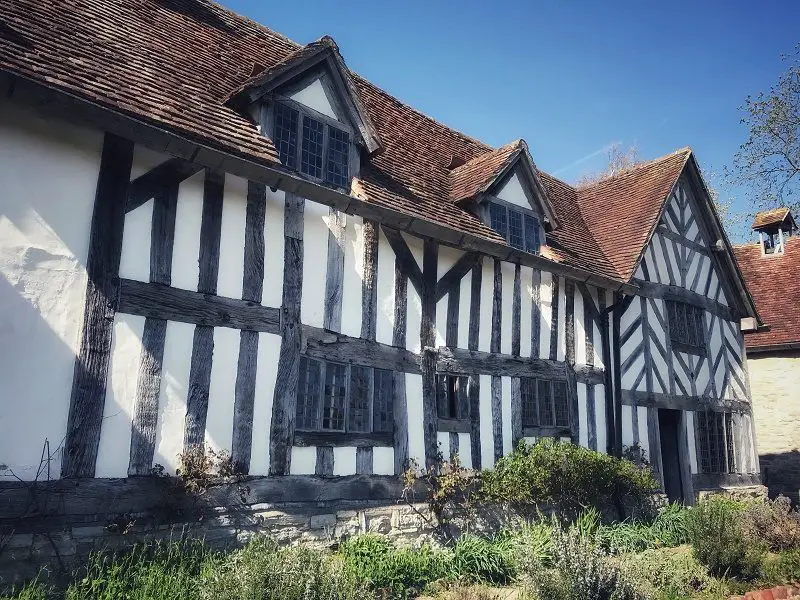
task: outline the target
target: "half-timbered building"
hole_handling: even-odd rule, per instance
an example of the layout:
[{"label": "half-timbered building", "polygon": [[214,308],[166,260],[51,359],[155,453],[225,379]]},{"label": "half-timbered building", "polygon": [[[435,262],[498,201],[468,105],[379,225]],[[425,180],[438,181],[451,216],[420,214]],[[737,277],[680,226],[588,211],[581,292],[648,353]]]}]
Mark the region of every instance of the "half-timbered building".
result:
[{"label": "half-timbered building", "polygon": [[[690,149],[684,149],[593,185],[575,188],[539,170],[523,140],[495,149],[428,118],[349,70],[331,37],[302,46],[204,0],[0,1],[0,179],[3,185],[0,221],[0,340],[0,457],[9,479],[50,478],[135,489],[159,466],[174,474],[182,451],[201,445],[229,452],[238,471],[251,477],[251,502],[296,502],[335,498],[376,501],[411,461],[423,466],[458,455],[467,468],[488,469],[521,440],[551,436],[613,454],[636,444],[646,452],[670,498],[692,500],[699,489],[758,481],[747,371],[739,320],[757,316]],[[132,508],[136,494],[117,499]]]}]

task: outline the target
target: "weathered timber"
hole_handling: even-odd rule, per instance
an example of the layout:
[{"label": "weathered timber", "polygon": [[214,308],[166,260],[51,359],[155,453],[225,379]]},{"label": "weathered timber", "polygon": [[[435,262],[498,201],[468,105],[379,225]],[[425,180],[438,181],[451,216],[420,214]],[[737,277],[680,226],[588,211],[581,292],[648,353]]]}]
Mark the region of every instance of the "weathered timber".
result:
[{"label": "weathered timber", "polygon": [[318,359],[338,362],[351,363],[399,372],[421,374],[420,356],[404,348],[340,334],[305,325],[302,328],[301,351],[307,356]]},{"label": "weathered timber", "polygon": [[382,230],[394,253],[397,261],[401,266],[402,271],[411,282],[421,297],[422,289],[423,285],[422,278],[422,272],[417,262],[399,231],[383,226]]},{"label": "weathered timber", "polygon": [[450,347],[458,347],[458,341],[459,310],[460,300],[460,282],[456,282],[452,288],[448,296],[445,341],[446,345]]},{"label": "weathered timber", "polygon": [[676,286],[678,282],[672,268],[672,262],[670,258],[665,238],[659,235],[658,238],[660,245],[666,265],[669,279],[669,284],[672,286]]},{"label": "weathered timber", "polygon": [[191,358],[184,431],[184,452],[204,443],[210,386],[211,366],[212,366],[214,346],[213,327],[203,326],[198,325],[195,329],[193,337],[193,345]]},{"label": "weathered timber", "polygon": [[491,403],[492,425],[493,439],[494,459],[496,463],[503,455],[503,434],[502,411],[502,378],[498,376],[492,376],[491,381]]},{"label": "weathered timber", "polygon": [[260,304],[262,299],[265,263],[265,244],[264,233],[266,214],[266,189],[263,184],[251,181],[248,184],[246,212],[242,299]]},{"label": "weathered timber", "polygon": [[689,442],[686,422],[687,418],[692,418],[688,412],[681,412],[679,419],[678,444],[678,449],[680,468],[680,473],[683,490],[683,498],[686,504],[693,505],[695,496],[694,489],[689,452]]},{"label": "weathered timber", "polygon": [[61,469],[62,477],[94,477],[105,398],[107,374],[111,356],[113,326],[118,294],[118,278],[125,214],[125,199],[129,184],[133,153],[133,142],[107,133],[104,140],[94,203],[86,267],[88,277],[79,349],[75,362]]},{"label": "weathered timber", "polygon": [[681,410],[710,410],[722,412],[732,412],[750,414],[752,410],[750,403],[746,401],[727,399],[716,399],[708,397],[694,397],[686,395],[626,390],[621,390],[622,403],[627,405],[650,406],[654,407]]},{"label": "weathered timber", "polygon": [[327,257],[326,280],[323,321],[323,328],[333,331],[340,331],[341,327],[344,267],[344,256],[345,214],[331,208],[329,214],[329,224]]},{"label": "weathered timber", "polygon": [[473,469],[477,470],[481,469],[481,443],[480,420],[480,378],[476,375],[470,375],[468,381],[468,394],[470,406],[470,438],[472,465]]},{"label": "weathered timber", "polygon": [[587,385],[587,439],[588,447],[592,450],[598,451],[597,438],[597,424],[596,417],[595,394],[595,385]]},{"label": "weathered timber", "polygon": [[203,166],[178,158],[170,158],[129,183],[124,211],[131,212],[151,199],[162,193],[166,189],[177,186],[184,180],[200,171]]},{"label": "weathered timber", "polygon": [[540,289],[541,285],[541,272],[538,268],[533,270],[532,285],[531,324],[531,356],[535,358],[540,356],[541,309]]},{"label": "weathered timber", "polygon": [[644,332],[642,344],[644,355],[645,383],[648,392],[653,390],[653,375],[654,365],[652,355],[650,340],[650,336],[651,328],[649,324],[648,307],[648,300],[641,296],[640,303],[642,326],[642,331]]},{"label": "weathered timber", "polygon": [[256,382],[259,333],[252,331],[241,331],[235,388],[231,458],[237,473],[245,474],[249,472],[252,442],[254,409]]},{"label": "weathered timber", "polygon": [[701,244],[672,231],[672,230],[660,227],[659,227],[657,231],[661,235],[686,248],[690,249],[695,252],[701,253],[702,255],[710,257],[711,253],[707,247]]},{"label": "weathered timber", "polygon": [[482,259],[479,259],[472,269],[470,297],[468,343],[469,350],[477,350],[479,343],[480,311],[480,298],[482,279]]},{"label": "weathered timber", "polygon": [[552,360],[556,360],[557,356],[559,329],[559,278],[554,274],[552,278],[552,297],[551,306],[552,312],[550,334],[550,354],[549,358]]},{"label": "weathered timber", "polygon": [[391,447],[393,444],[393,434],[389,432],[376,432],[354,433],[327,431],[317,432],[295,431],[293,443],[294,446],[309,447],[323,446],[340,447]]},{"label": "weathered timber", "polygon": [[224,174],[206,169],[204,191],[200,238],[198,292],[209,294],[216,294],[219,268],[219,254],[221,234],[224,187]]},{"label": "weathered timber", "polygon": [[512,338],[511,343],[512,349],[511,354],[519,357],[521,344],[521,266],[517,263],[515,266],[512,305]]},{"label": "weathered timber", "polygon": [[451,462],[460,453],[460,449],[459,436],[457,432],[450,432],[448,437],[449,439],[449,454]]},{"label": "weathered timber", "polygon": [[595,325],[599,323],[599,313],[595,304],[592,293],[589,288],[585,283],[581,282],[579,286],[583,301],[584,322],[586,355],[586,364],[590,365],[594,365],[594,333]]},{"label": "weathered timber", "polygon": [[361,337],[370,340],[376,340],[377,314],[377,279],[378,257],[378,243],[379,231],[377,223],[364,219],[364,247],[362,293],[362,306]]},{"label": "weathered timber", "polygon": [[301,337],[300,309],[302,292],[304,200],[287,192],[285,204],[284,233],[284,266],[281,317],[281,343],[274,394],[270,438],[270,463],[269,474],[274,475],[288,475],[290,471],[291,447],[293,438],[298,384]]},{"label": "weathered timber", "polygon": [[571,439],[573,444],[579,445],[579,433],[580,429],[578,400],[577,387],[577,380],[574,369],[569,367],[566,368],[567,384],[567,388],[570,410]]},{"label": "weathered timber", "polygon": [[613,349],[613,383],[611,387],[613,392],[613,399],[611,406],[613,412],[611,420],[606,420],[609,428],[613,423],[613,455],[618,457],[622,456],[622,413],[621,390],[621,375],[622,371],[620,349],[620,329],[621,317],[630,304],[618,291],[615,295],[612,317],[612,323],[611,344],[605,344]]},{"label": "weathered timber", "polygon": [[647,411],[648,441],[649,443],[648,455],[653,473],[656,479],[663,488],[664,483],[661,450],[660,431],[658,413],[658,408],[648,406]]},{"label": "weathered timber", "polygon": [[480,253],[470,251],[462,255],[456,262],[439,280],[436,287],[436,300],[437,302],[453,291],[468,272],[481,262],[481,257]]},{"label": "weathered timber", "polygon": [[[614,423],[615,413],[615,401],[614,382],[619,380],[612,379],[612,372],[615,378],[617,372],[612,363],[612,358],[609,317],[610,311],[614,309],[614,305],[606,307],[607,300],[605,289],[598,293],[598,304],[600,316],[600,341],[602,349],[602,360],[605,368],[604,389],[604,406],[606,437],[606,453],[612,455],[616,446],[615,437],[616,432]],[[619,340],[614,339],[615,343]]]},{"label": "weathered timber", "polygon": [[[393,372],[394,391],[393,404],[394,428],[394,452],[395,474],[402,474],[408,466],[408,419],[406,393],[406,374],[399,372]],[[406,348],[407,314],[407,277],[403,271],[400,262],[396,260],[395,265],[394,296],[394,323],[392,343],[395,347]]]},{"label": "weathered timber", "polygon": [[722,487],[754,486],[762,485],[761,476],[759,473],[746,474],[732,473],[697,473],[692,475],[692,480],[695,491],[699,490],[718,489]]},{"label": "weathered timber", "polygon": [[639,406],[634,404],[631,408],[631,421],[633,444],[639,444],[640,440],[639,423],[638,418],[638,414]]},{"label": "weathered timber", "polygon": [[438,348],[436,367],[438,373],[461,374],[478,374],[519,377],[538,377],[559,380],[566,380],[565,363],[556,361],[513,356],[480,351],[473,351],[455,348]]},{"label": "weathered timber", "polygon": [[500,353],[501,349],[501,336],[502,312],[502,273],[501,268],[502,262],[496,258],[494,261],[492,317],[491,329],[490,350],[493,353]]},{"label": "weathered timber", "polygon": [[700,307],[709,312],[727,321],[738,321],[739,319],[730,308],[704,295],[676,286],[655,283],[634,278],[633,282],[640,287],[637,295],[651,298],[680,301]]},{"label": "weathered timber", "polygon": [[131,430],[131,442],[129,456],[128,476],[149,475],[153,465],[163,358],[167,322],[160,319],[146,319],[142,336],[142,346],[137,383],[135,406]]},{"label": "weathered timber", "polygon": [[437,431],[443,432],[460,433],[469,433],[471,430],[471,422],[467,419],[461,419],[443,418],[439,417],[437,425]]},{"label": "weathered timber", "polygon": [[333,447],[329,446],[320,446],[316,448],[316,458],[315,475],[320,476],[332,476],[334,467],[334,456]]},{"label": "weathered timber", "polygon": [[565,355],[567,363],[571,365],[575,365],[575,318],[574,314],[575,294],[575,287],[574,282],[570,279],[565,279],[565,286]]},{"label": "weathered timber", "polygon": [[277,334],[280,330],[280,312],[278,308],[265,307],[252,301],[234,299],[132,280],[122,279],[119,282],[119,312],[129,314],[212,327],[226,327],[235,329],[256,331]]},{"label": "weathered timber", "polygon": [[512,436],[512,447],[516,448],[520,440],[523,436],[521,380],[518,376],[511,379],[511,414]]},{"label": "weathered timber", "polygon": [[176,183],[155,196],[151,225],[150,270],[150,282],[167,285],[171,285],[171,278],[176,212],[178,195],[178,187]]},{"label": "weathered timber", "polygon": [[436,461],[438,445],[437,438],[436,381],[436,354],[433,348],[435,343],[436,299],[436,288],[438,264],[438,246],[436,241],[431,239],[425,239],[423,251],[423,272],[421,300],[422,305],[421,310],[420,333],[421,345],[423,349],[421,362],[422,372],[423,402],[423,428],[426,463],[426,468],[432,467]]},{"label": "weathered timber", "polygon": [[536,438],[549,437],[559,439],[563,437],[567,437],[571,438],[573,434],[572,428],[568,426],[540,426],[538,427],[527,427],[523,428],[523,436]]},{"label": "weathered timber", "polygon": [[372,475],[373,471],[373,448],[368,446],[364,447],[357,447],[356,452],[356,475]]}]

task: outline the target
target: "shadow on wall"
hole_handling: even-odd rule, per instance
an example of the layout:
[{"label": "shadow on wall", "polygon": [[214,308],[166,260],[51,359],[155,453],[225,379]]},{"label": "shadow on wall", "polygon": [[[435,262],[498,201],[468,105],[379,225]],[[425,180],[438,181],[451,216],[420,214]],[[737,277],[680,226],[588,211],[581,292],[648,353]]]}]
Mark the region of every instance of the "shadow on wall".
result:
[{"label": "shadow on wall", "polygon": [[800,451],[793,450],[785,453],[760,454],[760,462],[763,484],[768,487],[769,498],[774,498],[780,494],[789,497],[795,505],[800,504]]}]

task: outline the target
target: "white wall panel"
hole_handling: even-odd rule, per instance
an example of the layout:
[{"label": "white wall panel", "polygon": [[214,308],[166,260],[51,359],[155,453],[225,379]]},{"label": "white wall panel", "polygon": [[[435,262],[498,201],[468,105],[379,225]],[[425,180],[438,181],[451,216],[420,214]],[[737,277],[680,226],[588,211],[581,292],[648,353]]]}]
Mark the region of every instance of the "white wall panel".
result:
[{"label": "white wall panel", "polygon": [[493,297],[494,261],[486,258],[483,262],[481,283],[480,304],[479,349],[481,351],[489,352],[491,348]]},{"label": "white wall panel", "polygon": [[334,119],[338,118],[319,78],[313,80],[309,85],[291,94],[289,97],[293,100],[316,111]]},{"label": "white wall panel", "polygon": [[218,295],[233,298],[242,298],[242,293],[244,266],[244,252],[246,228],[246,217],[248,184],[246,179],[228,174],[225,179],[221,229],[218,284],[217,289]]},{"label": "white wall panel", "polygon": [[492,422],[491,395],[491,376],[487,375],[480,375],[479,411],[480,417],[481,455],[481,465],[483,469],[492,468],[494,464],[494,443]]},{"label": "white wall panel", "polygon": [[[583,295],[577,285],[574,290],[574,333],[575,355],[575,360],[577,364],[587,364],[586,329],[587,321],[584,309]],[[590,296],[589,300],[592,301]]]},{"label": "white wall panel", "polygon": [[557,342],[557,360],[564,361],[566,356],[566,309],[565,278],[559,277],[558,300],[558,328],[557,333],[558,337]]},{"label": "white wall panel", "polygon": [[587,388],[585,383],[577,383],[578,413],[579,437],[579,444],[584,447],[588,447],[588,421],[587,398]]},{"label": "white wall panel", "polygon": [[627,370],[622,373],[621,382],[622,389],[642,389],[645,379],[644,377],[643,377],[636,388],[633,387],[643,369],[645,363],[643,354],[640,354],[633,362]]},{"label": "white wall panel", "polygon": [[449,432],[437,432],[437,443],[438,449],[441,454],[444,461],[450,461],[452,457],[450,455]]},{"label": "white wall panel", "polygon": [[269,471],[269,443],[274,395],[274,389],[277,376],[277,370],[281,339],[280,336],[266,333],[259,333],[255,395],[254,400],[253,423],[250,470],[250,475],[267,475]]},{"label": "white wall panel", "polygon": [[356,455],[357,451],[356,447],[334,447],[333,450],[334,461],[333,468],[333,476],[344,476],[356,474]]},{"label": "white wall panel", "polygon": [[697,473],[699,472],[697,460],[695,432],[694,425],[694,411],[687,411],[683,413],[686,425],[686,431],[688,446],[691,473]]},{"label": "white wall panel", "polygon": [[[363,219],[357,216],[347,215],[345,230],[344,268],[342,306],[342,324],[341,333],[354,337],[360,337],[361,330],[364,242]],[[327,249],[322,256],[327,257]],[[322,284],[324,291],[324,274]]]},{"label": "white wall panel", "polygon": [[552,274],[542,270],[541,275],[540,295],[541,309],[540,346],[540,358],[549,359],[550,355],[550,344],[552,324],[552,305],[553,299],[552,278]]},{"label": "white wall panel", "polygon": [[284,219],[285,209],[284,192],[279,190],[273,193],[268,187],[266,193],[265,242],[265,257],[264,282],[262,298],[262,304],[266,306],[280,307],[282,303],[282,288],[284,264]]},{"label": "white wall panel", "polygon": [[512,351],[513,319],[512,316],[513,308],[515,265],[507,262],[501,262],[502,282],[502,299],[501,308],[502,312],[501,323],[501,353],[510,355]]},{"label": "white wall panel", "polygon": [[406,388],[408,419],[408,449],[409,459],[415,461],[420,468],[425,468],[425,452],[423,422],[422,379],[421,375],[410,374],[406,374]]},{"label": "white wall panel", "polygon": [[120,264],[119,275],[123,278],[147,282],[150,278],[150,253],[152,218],[154,202],[152,199],[125,215],[125,220]]},{"label": "white wall panel", "polygon": [[532,284],[533,270],[531,267],[521,266],[521,303],[520,336],[521,340],[520,353],[522,357],[531,357],[532,314]]},{"label": "white wall panel", "polygon": [[[321,328],[324,320],[325,292],[329,228],[329,207],[306,199],[304,211],[303,270],[301,308],[301,320],[303,324]],[[350,293],[348,299],[350,306],[343,299],[342,308],[342,323],[344,331],[345,314],[353,312],[356,307],[352,304],[355,290],[345,290]],[[354,335],[358,336],[360,332],[361,294],[360,279],[356,288],[359,296],[357,305],[358,313],[358,332]],[[347,259],[352,257],[346,253],[344,266],[346,274],[351,265]],[[347,217],[347,225],[351,226],[351,218]],[[345,284],[349,282],[345,274]],[[347,335],[353,335],[349,330]]]},{"label": "white wall panel", "polygon": [[377,446],[373,448],[373,474],[378,475],[394,475],[394,448],[390,447],[383,447]]},{"label": "white wall panel", "polygon": [[632,411],[632,407],[628,405],[622,405],[622,442],[623,446],[631,446],[633,443]]},{"label": "white wall panel", "polygon": [[471,441],[470,433],[458,433],[459,445],[459,456],[462,467],[466,469],[472,469],[472,464]]},{"label": "white wall panel", "polygon": [[522,184],[516,172],[514,172],[500,189],[496,193],[497,197],[508,202],[525,208],[530,210],[531,206]]},{"label": "white wall panel", "polygon": [[132,420],[135,409],[136,390],[138,379],[138,369],[141,359],[142,346],[141,341],[145,318],[131,315],[117,314],[115,318],[112,342],[111,362],[109,371],[95,474],[96,477],[127,477],[131,437]]},{"label": "white wall panel", "polygon": [[316,447],[302,447],[294,446],[291,448],[290,471],[291,475],[314,475],[316,471]]},{"label": "white wall panel", "polygon": [[174,475],[179,465],[179,455],[183,450],[184,429],[189,382],[190,366],[195,326],[190,324],[177,322],[168,322],[166,330],[158,415],[155,444],[154,463],[164,466],[167,473]]},{"label": "white wall panel", "polygon": [[198,285],[199,267],[200,234],[202,218],[205,171],[201,171],[180,183],[176,212],[176,217],[172,263],[172,287],[196,291]]},{"label": "white wall panel", "polygon": [[472,272],[470,271],[461,281],[460,289],[458,325],[458,337],[457,344],[459,348],[468,348],[469,334],[469,328],[471,304],[471,296]]},{"label": "white wall panel", "polygon": [[502,428],[503,452],[505,456],[513,451],[513,434],[511,408],[511,377],[501,377],[502,391]]},{"label": "white wall panel", "polygon": [[240,338],[240,331],[233,329],[221,327],[215,327],[214,332],[214,351],[211,371],[207,418],[205,436],[205,442],[209,447],[218,452],[222,450],[230,451],[232,439],[234,401]]},{"label": "white wall panel", "polygon": [[602,384],[595,386],[595,411],[596,427],[597,451],[605,453],[607,448],[607,436],[605,410],[605,386]]},{"label": "white wall panel", "polygon": [[394,307],[395,255],[382,230],[378,229],[379,237],[377,274],[377,308],[376,341],[386,344],[392,344],[394,325]]}]

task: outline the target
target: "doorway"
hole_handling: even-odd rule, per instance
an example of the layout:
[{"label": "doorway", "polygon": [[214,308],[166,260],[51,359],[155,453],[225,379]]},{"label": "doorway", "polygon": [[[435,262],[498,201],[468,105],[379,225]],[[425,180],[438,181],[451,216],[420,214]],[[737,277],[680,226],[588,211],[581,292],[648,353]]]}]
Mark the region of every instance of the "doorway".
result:
[{"label": "doorway", "polygon": [[662,469],[664,490],[670,502],[683,502],[685,497],[682,479],[682,468],[679,441],[679,436],[681,420],[681,411],[670,409],[659,409],[658,414]]}]

